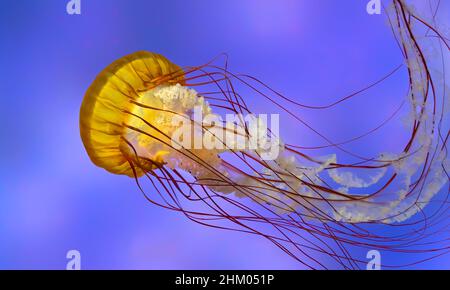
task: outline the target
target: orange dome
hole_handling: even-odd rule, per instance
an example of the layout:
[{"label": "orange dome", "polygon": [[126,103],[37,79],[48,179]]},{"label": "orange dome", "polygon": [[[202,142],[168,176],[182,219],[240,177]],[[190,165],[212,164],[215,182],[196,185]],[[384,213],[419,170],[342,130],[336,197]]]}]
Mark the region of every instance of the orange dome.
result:
[{"label": "orange dome", "polygon": [[[117,60],[104,69],[96,78],[85,94],[80,111],[80,132],[83,143],[92,162],[112,173],[134,176],[133,171],[129,163],[135,156],[123,138],[124,123],[129,117],[123,110],[131,110],[134,104],[129,101],[137,99],[143,93],[159,85],[170,82],[183,83],[184,74],[181,68],[171,62],[161,55],[145,51],[138,51]],[[135,168],[138,177],[143,174],[142,170]]]}]

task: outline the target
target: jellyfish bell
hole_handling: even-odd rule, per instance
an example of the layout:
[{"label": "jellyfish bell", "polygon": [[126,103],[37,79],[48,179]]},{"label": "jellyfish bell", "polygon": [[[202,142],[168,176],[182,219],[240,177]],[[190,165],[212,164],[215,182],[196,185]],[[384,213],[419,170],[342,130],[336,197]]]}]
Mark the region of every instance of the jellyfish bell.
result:
[{"label": "jellyfish bell", "polygon": [[[143,175],[142,168],[136,168],[134,173],[129,163],[133,161],[151,168],[161,167],[161,161],[159,157],[163,152],[156,152],[151,156],[146,157],[150,159],[135,160],[136,156],[127,142],[125,136],[132,135],[124,124],[129,123],[137,127],[142,126],[141,122],[131,116],[130,112],[138,113],[139,107],[133,103],[148,99],[154,89],[160,85],[168,83],[163,76],[171,76],[170,81],[183,83],[183,74],[180,68],[161,55],[143,51],[139,51],[124,57],[114,62],[104,69],[96,78],[87,91],[83,100],[80,111],[80,134],[86,150],[92,162],[112,173],[130,176]],[[151,141],[141,135],[128,136],[140,144]],[[155,118],[151,111],[146,111],[142,116],[150,121]]]}]

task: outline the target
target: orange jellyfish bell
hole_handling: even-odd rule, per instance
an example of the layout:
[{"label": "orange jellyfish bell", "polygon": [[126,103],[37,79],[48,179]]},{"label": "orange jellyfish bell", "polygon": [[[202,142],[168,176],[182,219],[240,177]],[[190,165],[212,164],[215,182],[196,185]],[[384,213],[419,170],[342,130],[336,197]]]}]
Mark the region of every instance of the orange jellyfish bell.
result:
[{"label": "orange jellyfish bell", "polygon": [[170,82],[175,83],[183,83],[184,75],[182,69],[161,55],[145,51],[138,51],[116,60],[100,72],[85,94],[80,111],[80,132],[83,143],[92,162],[112,173],[126,175],[131,177],[143,175],[142,165],[134,170],[130,164],[131,159],[140,165],[145,164],[150,168],[158,167],[158,160],[156,156],[153,160],[136,160],[136,154],[132,153],[123,136],[126,130],[123,124],[131,117],[125,112],[133,112],[135,105],[132,101],[137,100],[144,94],[156,87]]},{"label": "orange jellyfish bell", "polygon": [[[347,140],[337,142],[305,121],[296,109],[327,110],[375,86],[380,80],[357,92],[324,106],[310,106],[290,99],[254,77],[230,72],[226,55],[224,64],[217,64],[214,60],[203,65],[180,68],[160,55],[143,51],[128,55],[114,62],[101,72],[87,91],[80,110],[80,131],[83,143],[92,162],[110,172],[133,177],[145,199],[156,205],[182,213],[191,220],[203,225],[262,236],[302,264],[312,269],[329,267],[317,259],[317,255],[327,255],[329,263],[349,269],[366,267],[365,261],[349,255],[349,248],[367,249],[409,254],[432,252],[438,256],[448,252],[448,239],[431,242],[426,238],[446,230],[440,225],[448,216],[448,185],[449,180],[448,135],[447,85],[444,72],[438,69],[435,50],[443,60],[448,51],[431,45],[436,39],[421,35],[432,28],[403,1],[395,0],[387,11],[394,35],[401,47],[408,73],[409,90],[405,98],[409,111],[406,121],[411,132],[404,144],[392,151],[367,156],[347,149],[347,143],[362,140],[382,127],[389,119],[374,129]],[[280,136],[279,124],[290,121],[311,131],[320,139],[319,145],[306,147],[302,144],[289,144]],[[283,119],[271,117],[269,129],[267,116],[255,116],[246,104],[247,97],[257,101],[269,111],[281,112]],[[386,234],[385,229],[389,225],[397,231]],[[449,49],[447,41],[438,34],[440,41]],[[151,186],[152,194],[147,193],[145,184]],[[432,203],[438,205],[426,210],[425,206]]]}]

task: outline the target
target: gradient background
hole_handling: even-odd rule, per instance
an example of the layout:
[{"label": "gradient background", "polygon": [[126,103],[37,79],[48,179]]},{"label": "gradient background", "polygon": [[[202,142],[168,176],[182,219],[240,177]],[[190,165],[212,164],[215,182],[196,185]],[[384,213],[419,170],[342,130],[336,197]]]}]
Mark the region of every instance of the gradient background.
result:
[{"label": "gradient background", "polygon": [[[0,89],[1,95],[0,118],[0,149],[2,161],[0,168],[0,268],[65,269],[67,250],[76,249],[81,252],[82,268],[184,269],[294,269],[300,266],[268,241],[258,237],[206,228],[188,221],[181,215],[158,208],[147,203],[138,191],[132,179],[112,175],[92,164],[88,158],[79,137],[78,115],[84,92],[99,72],[112,61],[126,54],[139,50],[160,52],[179,65],[199,65],[224,52],[230,56],[230,70],[254,75],[295,100],[314,105],[324,104],[359,89],[383,76],[403,61],[384,15],[367,15],[365,7],[368,1],[302,0],[295,1],[237,0],[216,1],[198,0],[145,1],[141,0],[82,0],[82,15],[66,15],[66,0],[11,0],[0,2]],[[376,88],[336,109],[324,111],[301,111],[305,119],[334,140],[343,140],[372,128],[388,117],[403,99],[407,84],[406,72],[402,70]],[[406,135],[399,115],[381,131],[364,140],[346,147],[360,153],[366,153],[394,150],[404,142]],[[282,118],[282,134],[287,141],[305,145],[322,144],[309,131]],[[419,266],[428,268],[450,268],[450,258],[445,256]],[[275,112],[251,96],[246,96],[254,112],[267,113]],[[382,262],[408,262],[409,258],[385,255]],[[443,1],[442,13],[449,19],[449,1]],[[358,253],[362,260],[366,253]]]}]

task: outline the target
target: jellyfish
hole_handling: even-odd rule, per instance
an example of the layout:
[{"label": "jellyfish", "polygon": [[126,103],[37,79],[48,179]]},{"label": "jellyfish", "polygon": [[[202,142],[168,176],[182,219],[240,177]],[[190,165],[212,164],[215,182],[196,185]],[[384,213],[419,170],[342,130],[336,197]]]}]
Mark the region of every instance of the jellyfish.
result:
[{"label": "jellyfish", "polygon": [[[159,54],[140,50],[118,59],[103,70],[87,90],[80,109],[80,134],[87,153],[94,164],[112,173],[132,177],[147,200],[156,205],[182,213],[189,219],[205,226],[263,236],[306,268],[326,268],[339,266],[346,269],[362,268],[365,261],[351,255],[349,248],[375,249],[410,254],[431,253],[434,258],[450,251],[444,240],[427,241],[426,237],[438,235],[448,229],[448,174],[449,161],[447,152],[449,99],[445,62],[449,55],[449,44],[434,16],[422,14],[406,1],[393,0],[390,6],[385,8],[389,22],[404,58],[403,66],[408,72],[408,92],[405,97],[410,113],[406,116],[410,139],[396,152],[381,152],[376,156],[364,157],[347,150],[342,146],[364,136],[359,136],[343,142],[335,142],[303,121],[295,111],[296,107],[319,110],[338,105],[361,92],[347,96],[327,106],[308,106],[281,94],[253,76],[235,74],[228,69],[227,58],[223,64],[217,64],[217,58],[200,66],[178,66]],[[314,148],[305,151],[303,147],[285,142],[279,132],[268,127],[267,118],[252,113],[246,102],[247,95],[238,91],[240,85],[263,101],[278,108],[323,139],[327,147],[338,152],[323,156],[314,154]],[[340,161],[338,153],[351,155],[356,160],[352,162]],[[319,258],[325,254],[334,266],[329,266]],[[396,234],[383,232],[384,227],[396,228]],[[433,209],[431,213],[424,209],[431,204]],[[288,102],[289,108],[281,105],[281,101]],[[233,118],[223,118],[223,113]],[[389,267],[403,265],[383,265]]]}]

